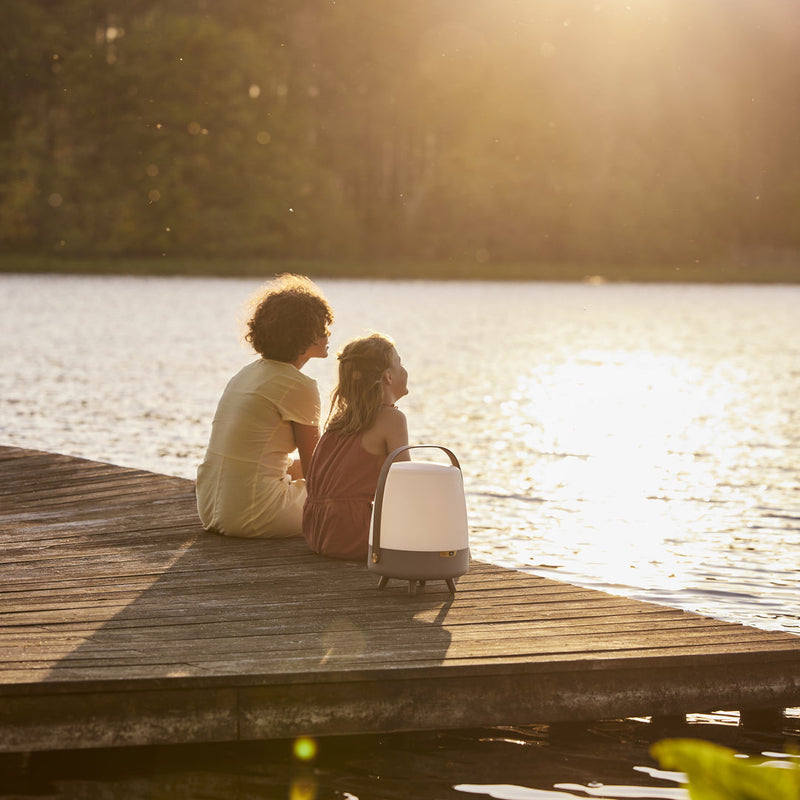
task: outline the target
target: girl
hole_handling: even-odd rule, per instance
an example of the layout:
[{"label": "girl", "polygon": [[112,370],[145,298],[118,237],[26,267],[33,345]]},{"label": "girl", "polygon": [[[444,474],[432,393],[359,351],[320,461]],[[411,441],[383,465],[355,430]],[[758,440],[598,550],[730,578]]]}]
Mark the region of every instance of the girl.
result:
[{"label": "girl", "polygon": [[[339,380],[332,396],[332,406],[325,432],[315,449],[307,475],[307,494],[303,514],[303,534],[313,551],[327,556],[366,561],[372,504],[380,471],[387,455],[397,448],[409,444],[406,417],[394,404],[407,393],[407,373],[391,340],[379,333],[349,342],[339,354]],[[403,453],[399,460],[408,460],[408,453]]]}]

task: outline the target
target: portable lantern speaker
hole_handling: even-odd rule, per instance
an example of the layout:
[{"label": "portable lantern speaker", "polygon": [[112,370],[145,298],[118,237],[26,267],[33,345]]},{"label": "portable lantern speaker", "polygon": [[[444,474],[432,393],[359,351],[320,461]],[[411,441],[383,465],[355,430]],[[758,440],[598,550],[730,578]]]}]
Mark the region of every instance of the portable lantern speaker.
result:
[{"label": "portable lantern speaker", "polygon": [[[455,578],[467,572],[469,565],[468,525],[462,473],[458,460],[449,449],[436,445],[402,446],[388,455],[380,472],[374,501],[369,541],[368,569],[380,574],[379,588],[384,588],[390,578],[409,580],[409,594],[415,594],[417,585],[424,587],[427,580],[445,580],[451,593],[455,593]],[[397,456],[405,451],[418,448],[434,448],[444,451],[452,463],[445,465],[427,461],[396,461]]]}]

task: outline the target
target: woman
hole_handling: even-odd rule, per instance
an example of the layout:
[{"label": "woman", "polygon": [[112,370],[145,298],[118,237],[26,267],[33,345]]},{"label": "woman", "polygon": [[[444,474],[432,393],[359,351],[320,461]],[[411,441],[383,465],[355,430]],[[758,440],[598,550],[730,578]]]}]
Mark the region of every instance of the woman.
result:
[{"label": "woman", "polygon": [[[339,355],[339,381],[333,394],[331,414],[326,429],[313,455],[307,478],[308,493],[303,514],[303,534],[313,551],[327,556],[361,561],[366,560],[372,504],[381,468],[388,454],[397,448],[409,444],[405,414],[394,406],[396,401],[407,394],[407,373],[392,342],[380,334],[373,335],[349,342]],[[408,460],[408,453],[403,453],[399,460]]]},{"label": "woman", "polygon": [[[316,382],[300,371],[309,359],[327,357],[329,329],[334,313],[317,287],[309,279],[295,275],[281,275],[258,296],[245,338],[260,357],[239,371],[226,386],[215,413],[207,453],[197,472],[197,507],[204,529],[233,537],[286,537],[300,534],[303,503],[306,495],[304,475],[319,437],[320,399]],[[297,449],[300,461],[292,463],[289,455]]]}]

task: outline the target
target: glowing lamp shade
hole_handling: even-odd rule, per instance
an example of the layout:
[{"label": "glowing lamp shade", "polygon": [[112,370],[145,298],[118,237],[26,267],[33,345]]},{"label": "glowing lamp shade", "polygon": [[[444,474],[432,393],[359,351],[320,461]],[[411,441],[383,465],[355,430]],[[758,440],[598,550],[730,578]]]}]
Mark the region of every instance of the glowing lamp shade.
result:
[{"label": "glowing lamp shade", "polygon": [[454,466],[427,462],[407,462],[393,463],[388,473],[384,489],[381,523],[381,548],[388,549],[432,552],[456,550],[467,546],[467,519],[461,470]]},{"label": "glowing lamp shade", "polygon": [[468,525],[462,473],[456,457],[448,449],[435,445],[419,445],[415,447],[436,447],[450,456],[451,464],[446,465],[425,461],[396,461],[397,456],[413,446],[399,448],[387,457],[380,474],[374,502],[369,542],[368,569],[381,575],[380,588],[385,586],[389,578],[408,580],[411,593],[428,580],[445,580],[452,593],[456,590],[453,579],[467,572],[469,563]]}]

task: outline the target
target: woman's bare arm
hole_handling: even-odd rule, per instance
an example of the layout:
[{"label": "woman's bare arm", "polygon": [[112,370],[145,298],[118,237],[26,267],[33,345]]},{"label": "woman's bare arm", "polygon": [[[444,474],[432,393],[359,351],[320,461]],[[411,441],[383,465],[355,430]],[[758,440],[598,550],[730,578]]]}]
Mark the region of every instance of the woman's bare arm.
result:
[{"label": "woman's bare arm", "polygon": [[[295,422],[292,423],[296,443],[302,468],[302,476],[307,474],[311,458],[320,436],[318,427],[313,425],[306,425]],[[292,477],[300,477],[293,473]]]}]

